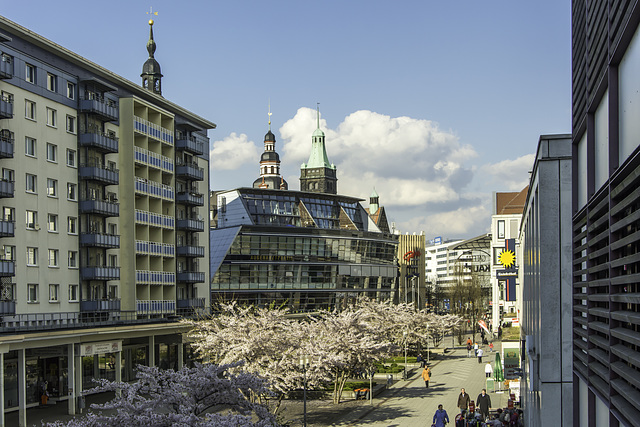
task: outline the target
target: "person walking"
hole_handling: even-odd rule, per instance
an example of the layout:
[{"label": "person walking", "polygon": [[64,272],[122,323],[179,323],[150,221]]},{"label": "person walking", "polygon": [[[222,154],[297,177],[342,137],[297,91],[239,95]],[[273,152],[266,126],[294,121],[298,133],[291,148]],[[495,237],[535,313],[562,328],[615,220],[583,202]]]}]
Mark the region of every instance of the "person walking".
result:
[{"label": "person walking", "polygon": [[481,393],[477,396],[476,404],[479,409],[482,416],[482,420],[485,421],[489,414],[489,410],[491,406],[491,401],[490,396],[486,393],[486,389],[482,389]]},{"label": "person walking", "polygon": [[490,378],[491,377],[493,373],[493,369],[491,364],[492,363],[488,362],[487,363],[485,366],[485,372],[486,378]]},{"label": "person walking", "polygon": [[439,404],[437,409],[433,417],[433,421],[432,422],[434,427],[445,427],[445,424],[450,422],[449,419],[447,412],[443,409],[443,405]]},{"label": "person walking", "polygon": [[422,377],[425,382],[426,388],[429,388],[429,384],[430,376],[431,372],[427,364],[426,366],[426,363],[422,372]]},{"label": "person walking", "polygon": [[474,349],[474,353],[477,357],[478,348],[479,350],[479,345],[476,343],[478,342],[475,342],[473,347]]},{"label": "person walking", "polygon": [[466,393],[464,388],[462,388],[460,393],[458,397],[457,407],[459,408],[461,413],[466,411],[467,410],[470,403],[470,396]]},{"label": "person walking", "polygon": [[491,352],[493,352],[493,348],[494,346],[492,341],[489,345],[490,351]]},{"label": "person walking", "polygon": [[472,346],[469,342],[467,345],[467,353],[468,351],[467,356],[468,358],[472,356],[471,355]]},{"label": "person walking", "polygon": [[483,351],[480,347],[477,351],[478,363],[481,364],[482,362]]}]

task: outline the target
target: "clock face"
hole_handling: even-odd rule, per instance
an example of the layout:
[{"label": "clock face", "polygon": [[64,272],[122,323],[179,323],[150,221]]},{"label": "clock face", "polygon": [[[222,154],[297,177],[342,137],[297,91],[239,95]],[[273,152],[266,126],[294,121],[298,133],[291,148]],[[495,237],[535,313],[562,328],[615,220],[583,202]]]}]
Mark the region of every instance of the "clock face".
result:
[{"label": "clock face", "polygon": [[508,268],[514,266],[515,260],[515,255],[513,251],[511,250],[503,250],[499,255],[498,261],[506,268]]}]

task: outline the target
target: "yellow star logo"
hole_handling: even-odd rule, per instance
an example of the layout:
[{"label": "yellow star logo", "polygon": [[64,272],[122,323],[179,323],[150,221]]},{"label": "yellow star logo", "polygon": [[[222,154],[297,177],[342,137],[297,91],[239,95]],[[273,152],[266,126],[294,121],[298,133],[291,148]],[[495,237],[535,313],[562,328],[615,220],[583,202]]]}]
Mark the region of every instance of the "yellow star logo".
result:
[{"label": "yellow star logo", "polygon": [[499,255],[498,261],[501,264],[506,268],[512,267],[514,265],[515,261],[515,255],[513,251],[509,250],[503,250]]}]

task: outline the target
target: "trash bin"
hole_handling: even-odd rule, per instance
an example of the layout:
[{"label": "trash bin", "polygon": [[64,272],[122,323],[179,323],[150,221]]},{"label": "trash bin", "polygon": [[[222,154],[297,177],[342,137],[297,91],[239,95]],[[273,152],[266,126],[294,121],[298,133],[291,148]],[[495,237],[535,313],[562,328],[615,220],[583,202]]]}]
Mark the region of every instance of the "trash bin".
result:
[{"label": "trash bin", "polygon": [[388,375],[387,376],[387,387],[391,387],[393,383],[393,376],[394,375],[390,374]]}]

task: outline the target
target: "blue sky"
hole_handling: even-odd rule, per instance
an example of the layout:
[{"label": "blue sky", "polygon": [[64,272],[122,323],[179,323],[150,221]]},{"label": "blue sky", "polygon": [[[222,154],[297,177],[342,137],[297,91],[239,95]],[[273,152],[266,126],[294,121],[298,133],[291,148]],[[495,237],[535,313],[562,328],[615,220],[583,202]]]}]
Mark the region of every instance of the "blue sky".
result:
[{"label": "blue sky", "polygon": [[526,185],[539,134],[570,133],[570,1],[550,0],[530,2],[508,0],[336,1],[135,1],[90,2],[62,0],[43,8],[19,1],[2,5],[1,15],[137,83],[147,52],[149,6],[159,13],[155,18],[156,59],[162,64],[164,97],[218,124],[218,129],[210,131],[212,160],[212,190],[249,186],[258,176],[258,164],[267,127],[269,101],[283,172],[292,189],[298,189],[299,165],[308,158],[315,121],[313,109],[319,101],[329,160],[338,165],[338,192],[367,199],[375,186],[389,217],[403,234],[424,231],[428,237],[471,237],[489,231],[492,191],[518,191]]}]

